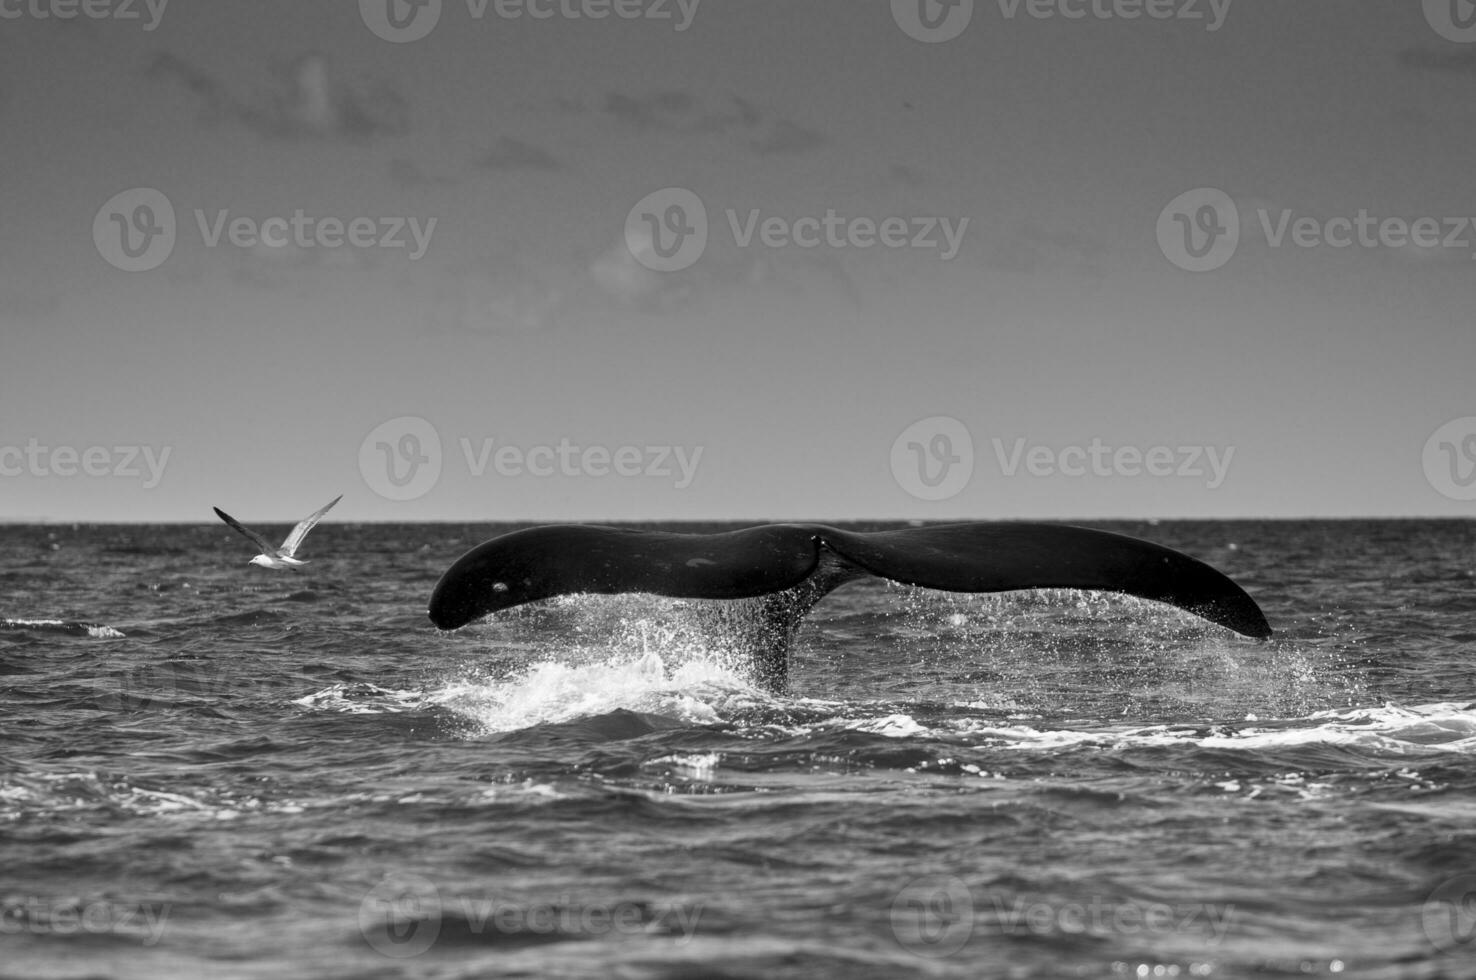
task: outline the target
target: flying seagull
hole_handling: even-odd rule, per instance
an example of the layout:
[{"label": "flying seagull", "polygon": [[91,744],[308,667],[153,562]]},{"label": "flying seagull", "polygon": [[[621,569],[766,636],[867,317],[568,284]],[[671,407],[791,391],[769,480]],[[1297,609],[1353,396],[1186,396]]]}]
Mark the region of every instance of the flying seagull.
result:
[{"label": "flying seagull", "polygon": [[227,524],[255,544],[262,552],[250,560],[251,564],[274,569],[299,566],[307,563],[293,557],[309,532],[332,507],[341,499],[340,495],[297,524],[280,547],[274,547],[262,536],[246,527],[218,508],[213,508],[214,512]]}]

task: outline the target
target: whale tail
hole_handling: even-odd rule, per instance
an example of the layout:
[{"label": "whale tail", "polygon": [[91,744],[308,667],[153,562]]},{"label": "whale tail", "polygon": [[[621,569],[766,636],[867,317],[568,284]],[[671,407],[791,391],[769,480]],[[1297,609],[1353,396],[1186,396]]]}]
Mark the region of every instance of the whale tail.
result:
[{"label": "whale tail", "polygon": [[781,687],[787,673],[788,649],[804,615],[831,590],[858,577],[875,576],[912,586],[966,593],[998,592],[1038,588],[1067,588],[1115,592],[1171,604],[1241,634],[1264,639],[1272,630],[1254,600],[1226,576],[1204,562],[1164,546],[1116,533],[1063,525],[972,523],[874,532],[853,532],[812,524],[765,525],[719,534],[687,534],[579,525],[549,525],[506,534],[472,548],[444,573],[432,593],[427,615],[439,629],[455,629],[487,614],[560,594],[643,592],[672,597],[720,599],[762,599],[756,624],[746,637],[760,678]]}]

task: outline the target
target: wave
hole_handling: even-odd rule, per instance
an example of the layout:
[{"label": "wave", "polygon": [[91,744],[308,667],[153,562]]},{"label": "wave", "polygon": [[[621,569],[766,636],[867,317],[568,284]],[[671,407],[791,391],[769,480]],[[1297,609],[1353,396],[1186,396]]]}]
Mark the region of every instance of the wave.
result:
[{"label": "wave", "polygon": [[[814,663],[845,656],[850,674],[872,670],[875,683],[820,684],[821,699],[774,693],[756,683],[748,657],[684,601],[625,596],[577,596],[529,606],[469,628],[470,661],[420,685],[332,684],[294,702],[307,710],[350,714],[445,713],[456,718],[460,737],[475,738],[544,726],[580,724],[618,739],[632,716],[817,742],[849,737],[944,742],[950,747],[1048,753],[1079,747],[1111,750],[1192,746],[1208,750],[1255,753],[1319,746],[1378,760],[1427,755],[1476,754],[1476,706],[1457,703],[1351,708],[1364,689],[1314,642],[1249,647],[1196,631],[1183,638],[1177,617],[1149,616],[1163,629],[1144,638],[1140,612],[1081,596],[1028,596],[1011,603],[936,599],[908,591],[902,615],[861,592],[815,631],[808,655]],[[1095,619],[1120,617],[1126,637],[1104,628],[1078,633],[1074,625],[1024,629],[1022,621],[1040,617],[1049,626],[1062,615],[1064,611]],[[910,685],[894,663],[899,652],[928,682]],[[870,647],[890,650],[889,662],[866,662]],[[1152,712],[1146,719],[1123,710],[1130,703]],[[848,638],[854,628],[872,637],[866,644]],[[912,630],[925,635],[912,646],[906,637]],[[957,673],[954,682],[930,676]]]},{"label": "wave", "polygon": [[1312,712],[1306,717],[1264,720],[1250,715],[1242,722],[1205,725],[1158,725],[1130,728],[1044,729],[1023,725],[1003,725],[971,717],[929,728],[906,716],[856,722],[855,728],[895,737],[922,736],[985,742],[1023,750],[1058,750],[1078,746],[1093,746],[1112,749],[1184,746],[1252,752],[1316,746],[1347,748],[1364,755],[1388,758],[1449,754],[1476,755],[1476,703],[1443,702],[1417,706],[1386,706]]},{"label": "wave", "polygon": [[[112,776],[92,771],[55,771],[34,770],[0,777],[0,816],[13,819],[93,812],[109,815],[158,816],[176,814],[195,814],[221,819],[249,810],[262,810],[262,801],[213,799],[208,794],[180,792],[153,787],[121,776]],[[274,805],[272,809],[283,810],[287,805]]]},{"label": "wave", "polygon": [[394,714],[422,710],[426,707],[427,700],[424,692],[417,690],[394,690],[365,682],[355,683],[337,683],[294,700],[292,703],[314,711],[351,714]]},{"label": "wave", "polygon": [[527,665],[506,677],[490,677],[479,671],[469,671],[428,689],[391,689],[368,683],[337,683],[294,700],[294,704],[313,711],[352,714],[389,714],[433,710],[448,711],[470,724],[473,735],[484,735],[514,731],[541,725],[573,723],[634,713],[691,725],[721,724],[747,705],[775,700],[749,683],[744,673],[719,658],[698,658],[670,665],[654,651],[633,660],[615,654],[583,663],[546,660]]},{"label": "wave", "polygon": [[933,705],[891,700],[827,700],[774,694],[754,684],[745,664],[712,652],[619,654],[606,651],[573,652],[527,665],[499,677],[469,671],[415,697],[406,692],[384,693],[374,710],[390,710],[407,703],[445,708],[473,723],[475,733],[490,734],[630,712],[661,717],[695,726],[735,725],[798,738],[847,731],[889,738],[943,741],[953,745],[1051,753],[1080,746],[1115,750],[1182,746],[1262,754],[1276,750],[1328,747],[1383,761],[1415,757],[1476,754],[1476,703],[1444,702],[1421,705],[1347,708],[1263,719],[1254,714],[1194,723],[1140,725],[1041,725],[1042,716],[1022,712],[1007,700]]},{"label": "wave", "polygon": [[506,680],[467,678],[450,683],[434,694],[431,700],[475,722],[483,733],[505,732],[548,723],[562,723],[621,710],[664,717],[694,725],[720,724],[744,705],[772,698],[752,685],[745,666],[737,668],[723,656],[698,657],[669,664],[661,655],[650,651],[634,661],[617,655],[586,663],[538,662]]},{"label": "wave", "polygon": [[52,619],[0,619],[0,630],[58,633],[76,636],[88,636],[96,638],[121,638],[125,636],[123,632],[110,626],[79,621]]},{"label": "wave", "polygon": [[[540,806],[575,795],[593,795],[580,787],[532,779],[494,785],[456,786],[443,792],[405,791],[394,786],[353,791],[310,789],[274,796],[239,792],[239,787],[196,785],[181,788],[177,780],[152,779],[105,771],[26,766],[15,772],[0,774],[0,825],[33,820],[55,823],[62,819],[97,817],[109,822],[121,817],[144,817],[213,823],[263,815],[333,814],[354,806],[379,807],[420,806],[432,811],[448,806]],[[64,825],[40,833],[52,833],[70,843],[72,830]]]}]

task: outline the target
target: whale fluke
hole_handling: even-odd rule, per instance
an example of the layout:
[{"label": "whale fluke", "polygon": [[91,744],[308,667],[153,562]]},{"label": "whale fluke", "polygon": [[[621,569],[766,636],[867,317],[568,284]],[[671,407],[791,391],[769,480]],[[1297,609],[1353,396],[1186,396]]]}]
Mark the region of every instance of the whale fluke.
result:
[{"label": "whale fluke", "polygon": [[955,592],[997,592],[1039,588],[1066,588],[1115,592],[1167,603],[1244,635],[1263,639],[1273,632],[1257,604],[1239,586],[1208,564],[1170,548],[1121,534],[1064,525],[1013,523],[970,523],[857,533],[814,524],[774,524],[715,534],[672,533],[583,525],[547,525],[504,534],[476,546],[451,565],[435,586],[427,612],[434,626],[454,630],[490,613],[563,594],[641,592],[670,597],[717,599],[763,598],[763,625],[752,638],[758,674],[770,684],[781,685],[787,672],[788,645],[804,614],[829,591],[853,579],[872,575],[908,585]]}]

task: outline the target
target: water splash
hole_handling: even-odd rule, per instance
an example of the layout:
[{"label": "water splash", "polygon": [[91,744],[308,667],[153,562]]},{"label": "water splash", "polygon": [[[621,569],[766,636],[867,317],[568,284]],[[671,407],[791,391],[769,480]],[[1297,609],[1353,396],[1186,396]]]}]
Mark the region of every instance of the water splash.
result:
[{"label": "water splash", "polygon": [[[557,600],[546,608],[496,627],[523,654],[531,647],[535,658],[497,675],[484,668],[463,673],[428,695],[426,700],[470,719],[481,733],[510,731],[545,723],[557,723],[623,709],[668,717],[689,724],[719,724],[754,703],[774,700],[753,684],[749,659],[745,652],[731,648],[696,611],[700,608],[677,600],[632,602],[629,596],[581,596]],[[537,642],[529,643],[519,634],[531,621],[538,631]],[[562,629],[550,630],[549,617],[563,620]]]}]

